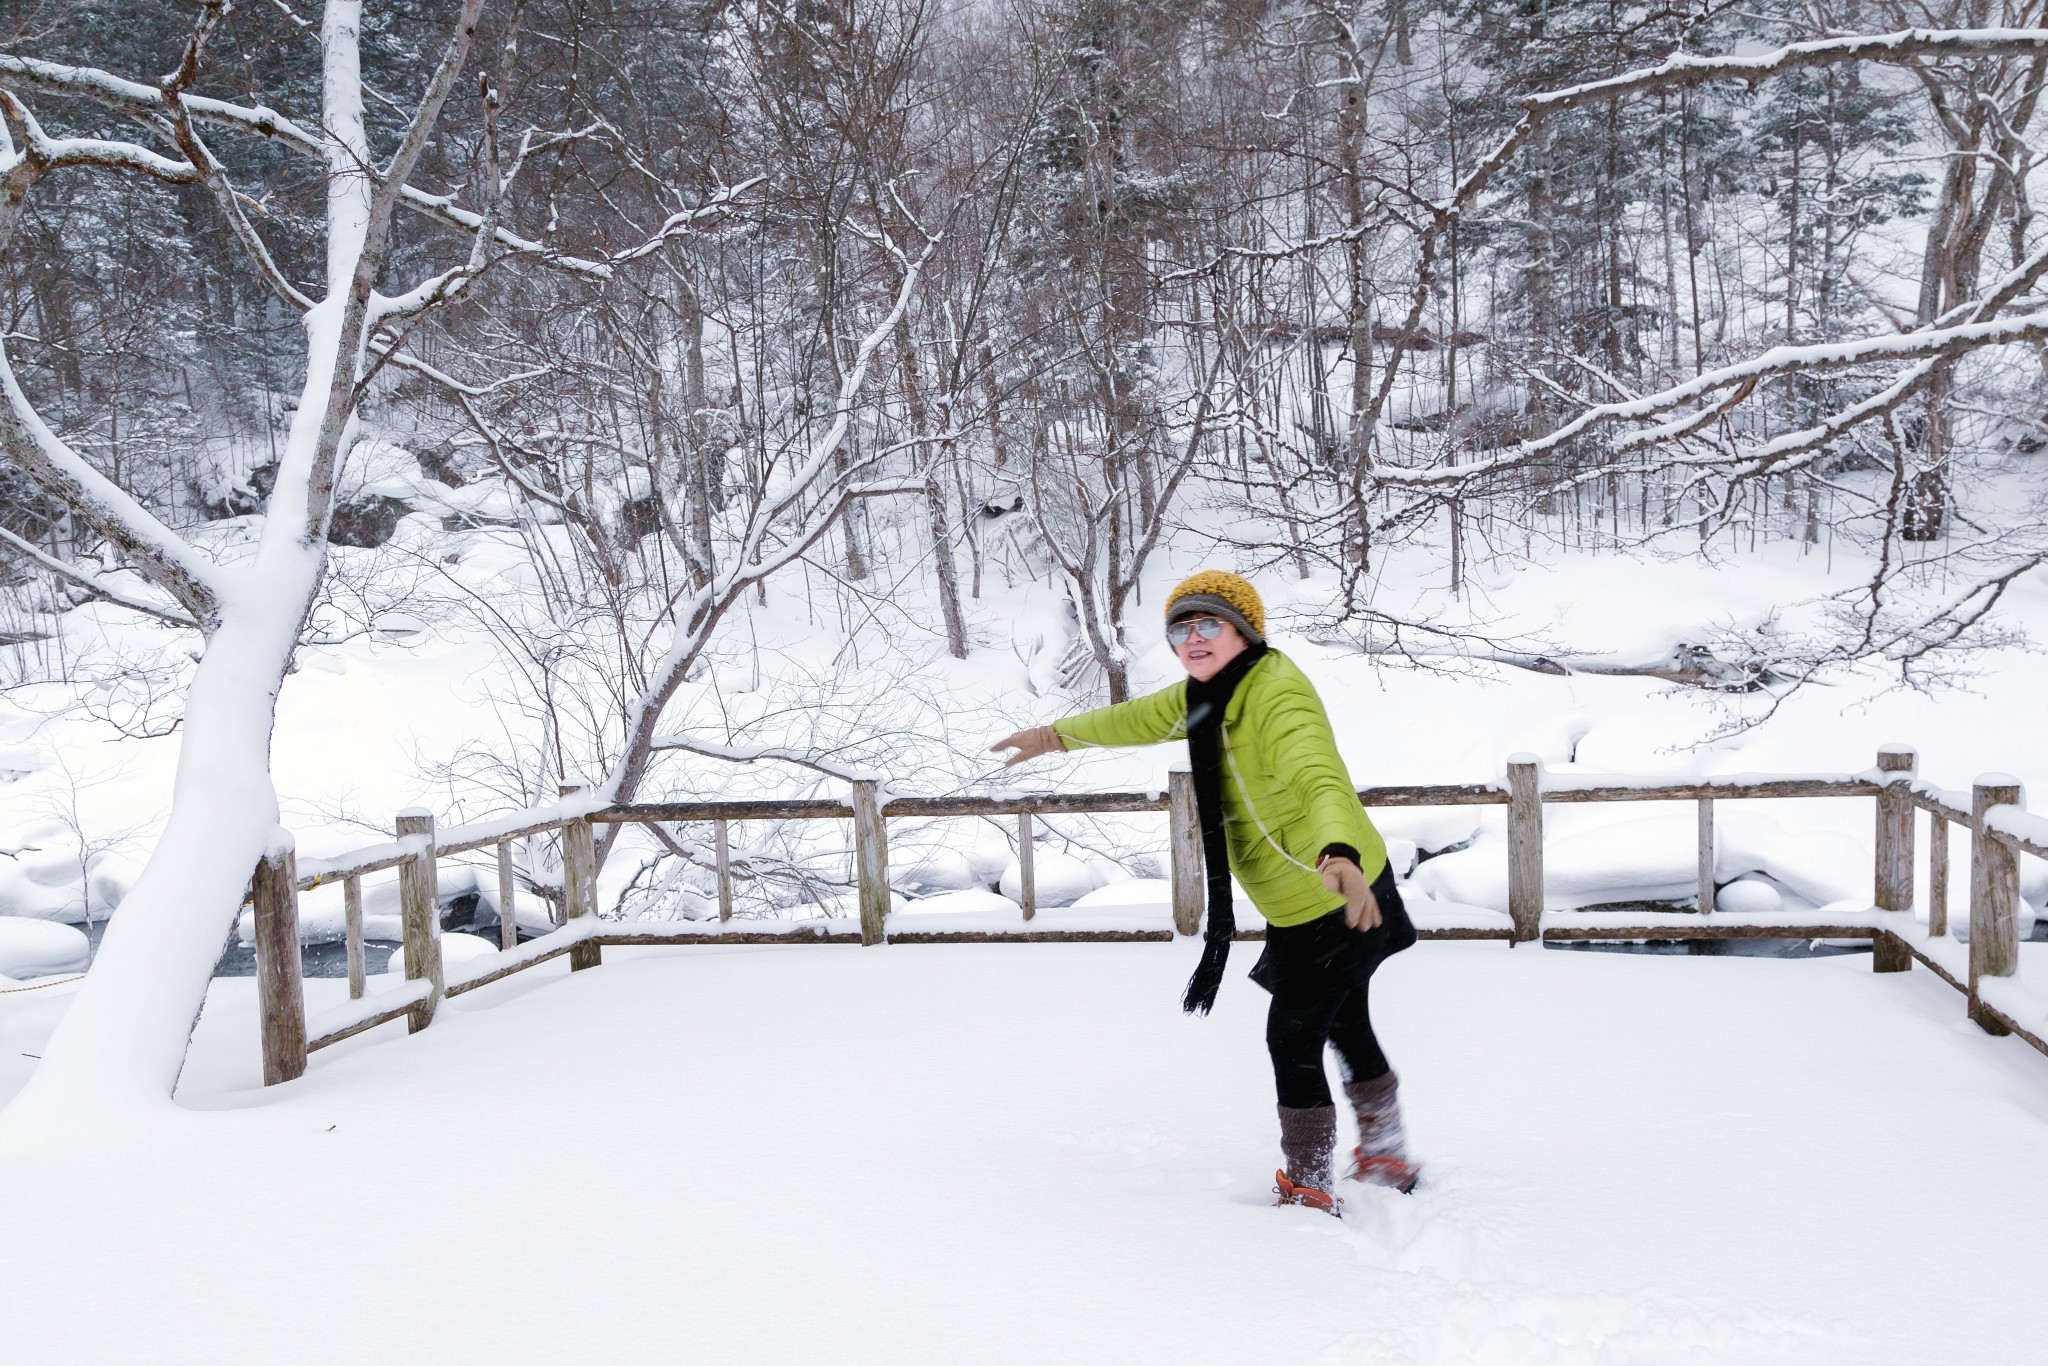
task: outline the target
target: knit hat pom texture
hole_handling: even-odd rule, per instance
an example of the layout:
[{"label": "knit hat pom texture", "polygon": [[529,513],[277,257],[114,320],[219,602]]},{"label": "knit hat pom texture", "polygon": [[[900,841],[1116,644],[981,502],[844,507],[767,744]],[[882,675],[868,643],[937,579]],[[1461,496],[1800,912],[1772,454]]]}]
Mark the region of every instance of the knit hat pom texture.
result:
[{"label": "knit hat pom texture", "polygon": [[1182,599],[1193,596],[1217,599],[1228,604],[1261,639],[1265,633],[1265,613],[1261,598],[1251,583],[1238,575],[1223,570],[1204,570],[1189,577],[1176,586],[1168,597],[1165,612],[1166,619],[1170,624],[1179,614],[1176,607]]}]

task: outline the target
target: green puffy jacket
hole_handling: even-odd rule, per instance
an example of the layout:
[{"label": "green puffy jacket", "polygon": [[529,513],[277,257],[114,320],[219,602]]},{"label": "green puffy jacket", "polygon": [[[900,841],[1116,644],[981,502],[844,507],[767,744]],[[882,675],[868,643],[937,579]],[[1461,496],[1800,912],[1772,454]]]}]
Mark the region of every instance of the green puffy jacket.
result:
[{"label": "green puffy jacket", "polygon": [[[1319,697],[1298,665],[1271,650],[1241,679],[1226,709],[1222,742],[1225,831],[1231,872],[1259,912],[1275,926],[1295,925],[1318,918],[1343,904],[1324,884],[1314,865],[1326,846],[1343,843],[1358,850],[1361,870],[1370,883],[1387,863],[1386,847],[1358,800]],[[1135,746],[1185,738],[1185,679],[1152,694],[1054,722],[1068,746]]]}]

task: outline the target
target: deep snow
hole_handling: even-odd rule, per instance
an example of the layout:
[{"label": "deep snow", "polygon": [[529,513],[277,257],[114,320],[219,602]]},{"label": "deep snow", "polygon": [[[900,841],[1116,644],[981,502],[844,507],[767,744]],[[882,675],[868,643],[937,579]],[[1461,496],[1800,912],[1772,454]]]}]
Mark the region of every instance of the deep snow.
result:
[{"label": "deep snow", "polygon": [[[175,1123],[10,1159],[51,1177],[9,1184],[0,1357],[11,1361],[355,1363],[401,1351],[408,1359],[507,1362],[1343,1363],[2021,1362],[2038,1339],[2039,1230],[2048,1226],[2048,1065],[2020,1042],[1981,1035],[1931,973],[1873,976],[1864,956],[1806,961],[1589,955],[1437,942],[1393,960],[1376,984],[1376,1008],[1430,1181],[1415,1198],[1354,1189],[1347,1220],[1266,1206],[1276,1143],[1257,992],[1241,947],[1213,1018],[1191,1021],[1174,1008],[1192,945],[1009,945],[608,950],[604,968],[570,976],[559,961],[447,1004],[433,1029],[411,1039],[395,1024],[316,1056],[304,1081],[259,1093],[249,981],[219,980],[197,1035]],[[313,982],[316,1010],[340,984]]]}]

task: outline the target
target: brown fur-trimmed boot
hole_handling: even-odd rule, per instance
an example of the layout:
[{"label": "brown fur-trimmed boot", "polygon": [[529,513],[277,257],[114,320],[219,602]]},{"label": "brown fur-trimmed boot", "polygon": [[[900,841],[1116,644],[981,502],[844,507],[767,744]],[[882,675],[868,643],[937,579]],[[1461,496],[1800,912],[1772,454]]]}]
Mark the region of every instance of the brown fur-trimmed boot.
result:
[{"label": "brown fur-trimmed boot", "polygon": [[1330,1164],[1336,1138],[1334,1106],[1298,1107],[1277,1106],[1281,1131],[1281,1146],[1285,1165],[1276,1174],[1275,1192],[1281,1198],[1275,1203],[1303,1205],[1337,1215],[1341,1204],[1331,1191]]},{"label": "brown fur-trimmed boot", "polygon": [[1407,1157],[1405,1134],[1398,1101],[1398,1077],[1390,1071],[1377,1079],[1347,1084],[1344,1089],[1357,1117],[1360,1139],[1349,1174],[1352,1180],[1389,1187],[1405,1194],[1413,1191],[1419,1180],[1422,1168]]}]

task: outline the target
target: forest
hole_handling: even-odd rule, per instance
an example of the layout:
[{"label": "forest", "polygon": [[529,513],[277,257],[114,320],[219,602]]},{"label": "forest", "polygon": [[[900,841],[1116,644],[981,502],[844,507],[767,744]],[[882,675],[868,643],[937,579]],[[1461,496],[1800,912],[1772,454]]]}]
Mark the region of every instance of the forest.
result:
[{"label": "forest", "polygon": [[[987,779],[981,731],[1025,698],[1081,705],[1132,696],[1155,635],[1145,590],[1194,549],[1279,586],[1304,637],[1400,666],[1571,670],[1571,642],[1488,614],[1484,585],[1560,557],[1825,565],[1827,585],[1738,624],[1709,622],[1637,672],[1757,700],[1721,733],[1759,725],[1789,695],[1861,667],[1922,690],[1966,677],[1972,653],[2024,640],[2007,600],[2048,555],[2034,458],[2047,441],[2048,241],[2030,208],[2048,38],[2038,3],[1720,3],[1133,0],[7,0],[0,4],[0,687],[22,717],[85,717],[114,737],[177,740],[176,793],[127,901],[162,909],[102,952],[106,999],[152,999],[168,1019],[195,1004],[280,810],[271,743],[279,698],[349,642],[465,641],[496,738],[422,753],[419,780],[468,811],[519,810],[581,784],[626,802],[890,770],[951,790]],[[661,829],[618,898],[671,893],[703,857],[691,832]],[[752,864],[763,909],[817,897],[821,874],[800,849],[762,846]],[[1016,686],[931,706],[915,674],[926,655],[1005,669]],[[160,1085],[176,1064],[110,1014],[100,1044]],[[830,649],[763,642],[769,602]],[[538,851],[526,885],[546,900],[560,872]]]}]

